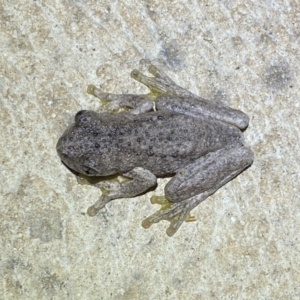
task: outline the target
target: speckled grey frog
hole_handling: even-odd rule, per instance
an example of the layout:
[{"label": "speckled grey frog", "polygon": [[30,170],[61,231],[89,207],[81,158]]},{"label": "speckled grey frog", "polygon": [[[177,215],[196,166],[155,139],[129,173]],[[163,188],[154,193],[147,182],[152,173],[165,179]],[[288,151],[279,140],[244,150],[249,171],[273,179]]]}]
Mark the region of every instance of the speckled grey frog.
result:
[{"label": "speckled grey frog", "polygon": [[[151,93],[147,95],[121,95],[105,93],[91,84],[88,88],[88,92],[105,102],[115,113],[100,113],[84,110],[78,112],[75,117],[75,123],[67,129],[57,143],[57,151],[64,164],[78,173],[88,176],[99,176],[122,175],[128,180],[105,180],[94,184],[102,190],[101,198],[88,209],[88,215],[93,216],[109,202],[114,199],[135,197],[156,185],[157,177],[168,175],[173,176],[166,186],[164,196],[168,204],[163,206],[160,210],[144,220],[142,225],[146,228],[162,220],[171,221],[166,233],[171,237],[189,216],[189,212],[205,199],[253,163],[253,152],[245,145],[242,132],[248,125],[249,118],[246,114],[214,101],[209,101],[195,95],[176,84],[154,65],[150,65],[149,71],[155,77],[147,77],[135,69],[130,75],[150,88]],[[160,197],[153,197],[154,202],[163,202]],[[124,109],[116,113],[120,108]]]}]

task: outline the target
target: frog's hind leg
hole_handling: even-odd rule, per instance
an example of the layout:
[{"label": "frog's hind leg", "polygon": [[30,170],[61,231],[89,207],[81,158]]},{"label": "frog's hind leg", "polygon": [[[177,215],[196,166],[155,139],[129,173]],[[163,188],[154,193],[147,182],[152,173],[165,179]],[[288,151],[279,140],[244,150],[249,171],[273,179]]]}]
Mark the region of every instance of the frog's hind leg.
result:
[{"label": "frog's hind leg", "polygon": [[125,109],[132,114],[138,114],[142,113],[147,112],[153,109],[153,103],[151,99],[146,95],[121,94],[117,94],[107,93],[104,92],[99,88],[93,85],[89,85],[87,89],[88,93],[100,99],[103,106],[107,106],[107,110],[117,113]]},{"label": "frog's hind leg", "polygon": [[150,74],[154,75],[154,77],[149,77],[143,74],[139,71],[135,69],[131,73],[131,77],[136,80],[147,86],[151,91],[150,96],[156,96],[160,94],[176,95],[182,97],[198,97],[186,89],[185,89],[176,84],[172,79],[154,65],[151,64],[148,69]]},{"label": "frog's hind leg", "polygon": [[143,225],[146,229],[153,224],[165,219],[171,223],[166,233],[170,236],[174,235],[177,230],[186,219],[191,210],[208,197],[214,193],[222,186],[234,178],[253,162],[253,153],[248,147],[240,147],[242,148],[223,149],[207,155],[203,157],[179,171],[171,180],[167,185],[165,189],[166,198],[171,201],[169,205],[163,208],[143,221]]},{"label": "frog's hind leg", "polygon": [[151,91],[148,97],[155,98],[156,102],[156,109],[161,110],[169,110],[184,114],[190,115],[194,117],[205,115],[223,122],[231,124],[243,130],[248,126],[249,118],[244,112],[231,108],[219,102],[205,99],[194,94],[178,85],[169,77],[163,72],[153,65],[149,65],[148,71],[155,77],[148,77],[137,70],[133,70],[131,73],[131,77],[147,86]]}]

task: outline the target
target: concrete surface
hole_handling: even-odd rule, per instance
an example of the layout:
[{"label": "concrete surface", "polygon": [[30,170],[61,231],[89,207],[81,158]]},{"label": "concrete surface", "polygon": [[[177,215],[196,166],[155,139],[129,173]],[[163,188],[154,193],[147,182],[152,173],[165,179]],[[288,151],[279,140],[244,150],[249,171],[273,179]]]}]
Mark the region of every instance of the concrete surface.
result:
[{"label": "concrete surface", "polygon": [[[290,0],[266,1],[149,1],[44,1],[40,0],[23,2],[12,0],[0,3],[1,91],[0,105],[1,180],[0,299],[9,299],[300,299],[300,226],[299,165],[300,161],[299,108],[300,25],[299,2]],[[251,167],[195,209],[196,222],[185,223],[174,237],[170,238],[165,234],[167,224],[163,222],[146,230],[141,227],[142,220],[159,208],[150,204],[149,199],[153,192],[133,199],[119,200],[109,204],[97,217],[91,218],[86,215],[86,209],[99,197],[99,191],[94,187],[77,184],[76,177],[62,165],[55,150],[57,140],[79,109],[99,109],[101,104],[86,93],[86,86],[91,83],[101,86],[105,91],[119,93],[144,93],[148,90],[128,77],[131,70],[138,67],[140,59],[151,59],[178,83],[205,98],[219,100],[250,115],[250,125],[245,134],[246,140],[255,153],[255,162]],[[157,191],[159,195],[168,179],[161,179]]]}]

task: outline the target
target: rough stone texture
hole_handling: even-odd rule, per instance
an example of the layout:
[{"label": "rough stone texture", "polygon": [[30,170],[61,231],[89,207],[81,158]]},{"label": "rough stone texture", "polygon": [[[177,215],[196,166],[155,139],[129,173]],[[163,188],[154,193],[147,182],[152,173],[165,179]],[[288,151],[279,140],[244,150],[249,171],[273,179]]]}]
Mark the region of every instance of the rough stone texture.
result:
[{"label": "rough stone texture", "polygon": [[[299,2],[295,0],[254,1],[149,1],[22,1],[13,0],[0,3],[1,91],[0,106],[1,180],[0,299],[300,299],[300,256],[299,141],[299,81],[300,54],[299,49],[300,27]],[[99,84],[106,91],[118,93],[144,93],[147,89],[130,79],[129,74],[141,58],[155,61],[179,84],[206,98],[222,101],[249,114],[251,123],[245,134],[247,142],[255,151],[254,165],[194,210],[197,222],[184,224],[173,238],[168,238],[165,232],[166,224],[162,223],[145,230],[141,227],[141,221],[156,209],[148,200],[153,192],[134,199],[118,200],[108,205],[97,217],[91,218],[86,215],[86,209],[97,199],[99,192],[96,188],[77,184],[75,177],[60,162],[55,149],[56,141],[79,109],[100,109],[101,103],[85,93],[88,83]],[[158,195],[168,179],[161,179],[157,191]]]}]

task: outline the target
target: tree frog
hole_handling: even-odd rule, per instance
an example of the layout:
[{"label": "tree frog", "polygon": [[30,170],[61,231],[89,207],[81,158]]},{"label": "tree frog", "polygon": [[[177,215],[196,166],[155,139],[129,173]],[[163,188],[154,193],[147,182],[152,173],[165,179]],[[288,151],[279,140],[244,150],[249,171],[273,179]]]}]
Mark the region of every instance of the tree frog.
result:
[{"label": "tree frog", "polygon": [[[102,181],[94,184],[102,190],[102,194],[98,201],[88,209],[88,215],[94,216],[109,202],[115,199],[135,197],[156,186],[158,176],[171,176],[170,181],[166,184],[163,197],[152,197],[153,202],[163,203],[162,209],[145,219],[142,224],[146,228],[162,220],[168,220],[170,224],[166,232],[170,236],[174,235],[183,222],[189,218],[190,211],[225,184],[231,180],[253,163],[253,152],[245,144],[242,132],[248,126],[249,118],[245,113],[215,101],[206,100],[181,87],[155,66],[151,64],[148,70],[153,76],[149,77],[136,70],[131,71],[131,77],[148,86],[151,92],[145,95],[106,93],[91,84],[88,88],[88,93],[97,97],[106,104],[110,112],[106,113],[89,110],[81,110],[75,116],[75,123],[71,125],[59,139],[56,148],[59,156],[64,164],[74,171],[89,177],[105,177]],[[111,175],[122,175],[126,180],[111,180]]]}]

